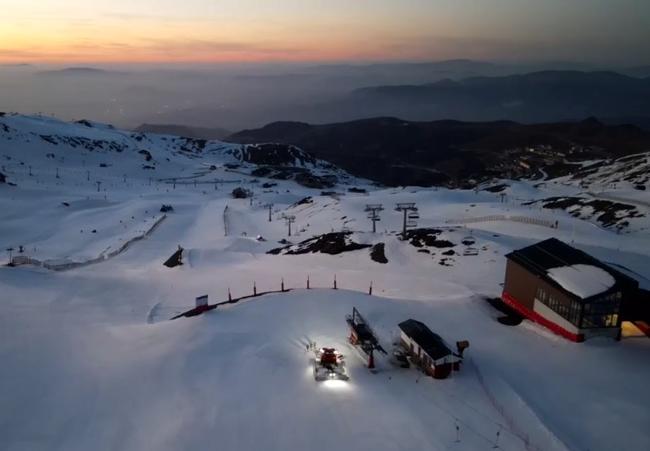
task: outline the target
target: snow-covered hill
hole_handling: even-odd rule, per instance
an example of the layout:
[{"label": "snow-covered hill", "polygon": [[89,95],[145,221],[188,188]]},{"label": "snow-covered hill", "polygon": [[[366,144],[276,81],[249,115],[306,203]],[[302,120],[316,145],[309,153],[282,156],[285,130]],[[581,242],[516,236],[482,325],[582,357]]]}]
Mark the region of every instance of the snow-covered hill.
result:
[{"label": "snow-covered hill", "polygon": [[[621,184],[580,186],[580,180],[496,181],[477,190],[404,188],[383,190],[293,148],[266,145],[248,146],[129,132],[90,122],[67,124],[46,117],[0,116],[0,170],[8,183],[0,183],[0,245],[15,255],[48,264],[0,268],[0,449],[59,450],[89,449],[167,450],[214,447],[225,450],[286,450],[348,448],[363,450],[470,450],[500,448],[506,450],[600,450],[644,448],[649,441],[650,401],[648,391],[650,340],[637,338],[570,343],[527,321],[516,327],[504,326],[484,298],[500,295],[507,252],[553,235],[629,271],[645,286],[650,285],[648,207],[636,188]],[[451,343],[466,338],[470,343],[461,371],[442,381],[425,377],[415,369],[399,369],[379,355],[376,374],[368,371],[362,358],[347,342],[346,316],[355,306],[363,312],[388,350],[396,338],[398,323],[411,317],[424,322]],[[606,196],[632,202],[638,212],[625,227],[607,226],[594,215],[544,207],[550,198],[602,199]],[[319,384],[312,379],[306,343],[335,346],[347,356],[350,382]],[[279,289],[282,283],[291,291],[244,300],[193,318],[168,319],[193,306],[195,297],[208,294],[211,302]],[[397,202],[415,202],[419,209],[416,229],[401,241],[402,214],[393,210]],[[368,203],[384,205],[375,234],[364,210]],[[162,264],[181,244],[185,265],[170,269]],[[253,193],[252,199],[234,199],[230,193],[238,186]],[[371,251],[382,242],[385,264],[371,259]],[[162,204],[173,206],[173,212],[160,212]],[[293,217],[291,237],[285,217]],[[615,170],[603,164],[598,171]]]},{"label": "snow-covered hill", "polygon": [[[129,178],[158,180],[171,179],[205,183],[218,180],[211,171],[224,166],[232,172],[250,174],[250,169],[265,166],[276,168],[290,168],[297,172],[309,171],[310,175],[349,178],[347,174],[328,163],[317,159],[292,146],[280,145],[243,145],[166,135],[147,134],[118,130],[109,125],[99,124],[84,120],[68,124],[55,119],[40,116],[4,115],[0,116],[0,142],[2,146],[1,158],[5,176],[14,173],[36,176],[54,175],[57,180],[73,179],[78,175],[85,175],[86,181],[93,182],[120,177],[124,180]],[[286,178],[294,178],[291,173]]]}]

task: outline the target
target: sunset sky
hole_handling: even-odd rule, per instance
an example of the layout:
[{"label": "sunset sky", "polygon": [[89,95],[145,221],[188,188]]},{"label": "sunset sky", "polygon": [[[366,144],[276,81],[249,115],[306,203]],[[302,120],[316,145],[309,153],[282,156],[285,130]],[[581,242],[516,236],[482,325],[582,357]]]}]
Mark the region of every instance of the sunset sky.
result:
[{"label": "sunset sky", "polygon": [[76,63],[157,62],[324,61],[433,60],[452,58],[511,60],[566,60],[605,63],[650,64],[650,0],[274,0],[0,0],[0,63]]}]

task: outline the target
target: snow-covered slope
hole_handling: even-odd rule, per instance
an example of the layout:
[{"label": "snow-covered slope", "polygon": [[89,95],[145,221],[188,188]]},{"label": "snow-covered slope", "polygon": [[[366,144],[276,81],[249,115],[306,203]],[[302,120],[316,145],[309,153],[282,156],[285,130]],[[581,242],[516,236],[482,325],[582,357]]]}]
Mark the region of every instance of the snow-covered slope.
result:
[{"label": "snow-covered slope", "polygon": [[[214,447],[225,450],[287,450],[349,448],[364,450],[469,450],[499,448],[507,450],[644,449],[649,441],[650,397],[648,391],[650,341],[646,339],[598,340],[572,344],[530,323],[511,328],[494,320],[499,315],[482,298],[500,295],[507,252],[553,235],[612,263],[623,266],[645,285],[649,280],[650,241],[647,210],[619,233],[595,220],[578,218],[560,209],[541,208],[540,199],[591,195],[571,180],[500,182],[507,185],[501,192],[411,188],[380,189],[293,149],[279,160],[250,159],[251,149],[224,143],[127,132],[92,123],[67,124],[41,117],[0,116],[0,170],[11,184],[0,184],[0,246],[60,270],[72,263],[93,263],[57,272],[35,264],[0,269],[0,449],[59,450],[93,449],[168,450]],[[377,373],[370,373],[358,353],[348,345],[345,315],[359,307],[389,350],[397,336],[397,323],[412,317],[424,322],[449,342],[466,339],[471,343],[462,370],[443,382],[422,376],[417,370],[396,368],[379,355]],[[317,384],[312,378],[306,346],[309,341],[336,347],[346,355],[351,378],[348,383]],[[370,259],[370,246],[343,252],[267,253],[275,248],[304,249],[299,243],[321,234],[344,231],[345,242],[383,246],[387,264]],[[207,293],[213,302],[269,290],[279,290],[282,283],[292,291],[248,299],[193,318],[167,319],[193,306],[194,298]],[[337,177],[329,194],[286,180],[249,175],[261,167],[274,167],[267,175],[277,176],[281,165],[321,177]],[[397,202],[415,202],[419,209],[418,229],[405,241],[398,239],[403,217],[393,210]],[[367,203],[385,206],[375,234],[364,210]],[[181,244],[185,265],[171,269],[161,265]],[[230,196],[236,186],[253,192],[253,201]],[[162,221],[161,204],[173,206]],[[286,216],[295,218],[288,237]],[[629,196],[613,187],[611,195]]]},{"label": "snow-covered slope", "polygon": [[638,230],[646,230],[646,218],[650,210],[650,152],[646,152],[610,160],[587,161],[580,164],[581,168],[575,171],[572,175],[557,178],[551,181],[542,182],[538,185],[547,188],[549,184],[566,186],[559,195],[534,201],[545,208],[563,210],[574,216],[591,221],[603,227],[617,229],[623,232]]}]

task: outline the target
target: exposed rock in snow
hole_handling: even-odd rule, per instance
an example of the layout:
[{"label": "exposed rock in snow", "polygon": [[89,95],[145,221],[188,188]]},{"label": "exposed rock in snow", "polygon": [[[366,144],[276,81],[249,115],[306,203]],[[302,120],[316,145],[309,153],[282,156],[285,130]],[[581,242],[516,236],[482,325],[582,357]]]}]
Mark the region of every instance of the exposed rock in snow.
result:
[{"label": "exposed rock in snow", "polygon": [[384,264],[388,263],[388,260],[385,255],[385,245],[382,241],[382,243],[378,243],[374,245],[371,249],[370,254],[372,260],[376,262]]},{"label": "exposed rock in snow", "polygon": [[455,244],[447,240],[437,238],[437,235],[441,234],[443,230],[428,228],[420,228],[416,229],[407,230],[406,238],[410,240],[410,244],[416,247],[432,247],[441,248],[454,247]]},{"label": "exposed rock in snow", "polygon": [[250,191],[241,187],[236,187],[238,188],[233,189],[232,193],[231,193],[233,198],[238,199],[244,199],[250,197],[251,195]]},{"label": "exposed rock in snow", "polygon": [[605,291],[612,287],[615,283],[615,279],[606,271],[601,268],[595,266],[582,264],[575,264],[577,265],[558,267],[549,269],[547,273],[551,278],[565,289],[574,294],[582,298],[587,298],[596,295]]},{"label": "exposed rock in snow", "polygon": [[180,246],[179,246],[177,250],[172,254],[173,255],[163,263],[166,267],[172,268],[183,264],[182,258],[184,249]]},{"label": "exposed rock in snow", "polygon": [[280,180],[293,180],[297,183],[308,188],[321,189],[334,187],[338,180],[337,176],[333,174],[317,175],[308,169],[300,166],[293,167],[289,166],[261,166],[254,169],[251,173],[252,176],[259,177],[265,177]]},{"label": "exposed rock in snow", "polygon": [[311,238],[295,245],[290,245],[283,248],[272,249],[268,254],[280,254],[295,255],[320,252],[322,253],[334,255],[342,253],[370,247],[372,246],[368,244],[362,244],[352,241],[351,236],[353,232],[333,232]]},{"label": "exposed rock in snow", "polygon": [[621,229],[630,223],[626,219],[643,217],[637,206],[619,202],[602,199],[596,199],[572,196],[566,197],[552,197],[536,201],[532,201],[528,204],[542,203],[543,208],[552,209],[564,209],[575,217],[586,218],[594,217],[598,221],[605,227],[615,226]]},{"label": "exposed rock in snow", "polygon": [[280,166],[315,165],[319,162],[313,156],[292,145],[267,143],[263,144],[242,146],[241,152],[234,152],[241,160],[241,161],[260,165]]}]

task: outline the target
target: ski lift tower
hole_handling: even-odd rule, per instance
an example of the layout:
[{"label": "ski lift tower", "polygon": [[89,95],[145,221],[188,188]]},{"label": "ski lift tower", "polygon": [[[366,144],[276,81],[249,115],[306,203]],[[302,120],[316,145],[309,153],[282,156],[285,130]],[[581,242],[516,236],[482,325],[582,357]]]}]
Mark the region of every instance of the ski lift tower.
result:
[{"label": "ski lift tower", "polygon": [[346,321],[349,325],[350,331],[349,341],[352,345],[356,346],[364,353],[368,356],[368,368],[373,369],[375,365],[374,362],[374,351],[378,351],[384,354],[387,354],[385,350],[380,344],[378,339],[375,333],[372,329],[369,324],[355,307],[353,307],[353,311],[351,315],[346,315]]},{"label": "ski lift tower", "polygon": [[263,207],[268,209],[268,222],[272,222],[272,209],[274,205],[273,203],[268,203],[263,206]]},{"label": "ski lift tower", "polygon": [[376,234],[376,222],[380,221],[379,212],[384,210],[382,204],[367,204],[364,211],[368,213],[368,217],[372,222],[372,232]]},{"label": "ski lift tower", "polygon": [[407,227],[415,227],[417,224],[417,219],[419,219],[418,209],[415,203],[397,203],[396,206],[395,211],[402,212],[403,214],[403,223],[402,238],[406,240],[406,235]]},{"label": "ski lift tower", "polygon": [[283,218],[284,219],[286,224],[288,227],[288,236],[291,236],[291,226],[295,221],[295,216],[291,215],[284,215]]}]

